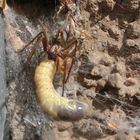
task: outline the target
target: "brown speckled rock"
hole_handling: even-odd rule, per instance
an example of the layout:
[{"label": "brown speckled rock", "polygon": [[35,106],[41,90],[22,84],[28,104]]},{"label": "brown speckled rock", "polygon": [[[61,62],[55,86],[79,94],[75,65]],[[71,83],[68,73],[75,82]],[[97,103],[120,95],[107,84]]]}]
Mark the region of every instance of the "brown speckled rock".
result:
[{"label": "brown speckled rock", "polygon": [[111,86],[115,88],[121,88],[123,84],[124,80],[122,76],[118,73],[114,73],[116,74],[110,74],[108,80]]},{"label": "brown speckled rock", "polygon": [[119,29],[117,28],[119,27],[113,26],[108,30],[110,37],[111,37],[117,40],[119,40],[120,35],[121,33]]}]

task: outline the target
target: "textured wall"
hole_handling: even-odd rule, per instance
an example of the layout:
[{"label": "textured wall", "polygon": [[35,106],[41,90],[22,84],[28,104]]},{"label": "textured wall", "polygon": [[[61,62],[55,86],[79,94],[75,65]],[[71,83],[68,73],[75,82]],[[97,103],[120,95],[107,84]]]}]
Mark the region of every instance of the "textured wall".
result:
[{"label": "textured wall", "polygon": [[4,37],[3,24],[3,20],[1,14],[0,15],[0,140],[3,140],[4,134],[5,123],[6,117],[6,111],[5,102],[6,92],[7,94],[6,87],[6,81],[5,66],[5,46]]}]

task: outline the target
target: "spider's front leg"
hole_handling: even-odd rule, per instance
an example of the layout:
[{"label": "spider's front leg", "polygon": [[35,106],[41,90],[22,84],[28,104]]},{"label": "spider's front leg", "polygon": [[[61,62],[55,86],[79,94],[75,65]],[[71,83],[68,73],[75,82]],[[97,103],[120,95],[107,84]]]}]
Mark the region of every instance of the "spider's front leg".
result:
[{"label": "spider's front leg", "polygon": [[[41,46],[38,44],[42,43],[44,51],[45,53],[48,49],[48,40],[46,35],[43,31],[39,33],[25,46],[24,47],[22,50],[19,51],[22,52],[27,48],[30,47],[32,48],[31,49],[31,50],[27,58],[27,62],[30,62],[32,57],[34,54],[37,48]],[[32,46],[31,44],[33,44],[34,47],[31,47]]]},{"label": "spider's front leg", "polygon": [[72,69],[75,59],[77,49],[78,45],[77,44],[77,40],[75,40],[75,41],[68,45],[71,45],[66,48],[64,48],[57,54],[56,63],[57,68],[58,72],[63,73],[63,84],[62,97],[64,94],[64,88],[67,81],[70,75],[70,73]]},{"label": "spider's front leg", "polygon": [[[23,52],[26,48],[30,47],[30,45],[34,42],[36,42],[34,41],[38,42],[39,39],[42,38],[42,37],[44,33],[42,32],[41,32],[37,34],[28,44],[23,47],[23,49],[22,49],[18,52]],[[37,41],[36,41],[36,40],[37,40]]]},{"label": "spider's front leg", "polygon": [[56,67],[57,73],[61,73],[63,75],[62,84],[62,96],[64,96],[64,91],[65,85],[67,81],[69,78],[70,73],[74,63],[74,58],[69,56],[68,56],[64,58],[60,56],[57,56],[56,61]]}]

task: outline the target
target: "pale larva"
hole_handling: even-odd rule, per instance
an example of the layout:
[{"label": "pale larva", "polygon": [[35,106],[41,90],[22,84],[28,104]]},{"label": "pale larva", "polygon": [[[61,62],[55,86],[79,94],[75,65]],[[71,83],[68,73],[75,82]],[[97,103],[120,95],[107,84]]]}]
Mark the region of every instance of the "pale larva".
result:
[{"label": "pale larva", "polygon": [[60,96],[56,91],[53,84],[53,80],[56,70],[56,66],[55,61],[51,60],[44,60],[38,65],[35,71],[35,77],[36,93],[41,106],[45,112],[51,116],[56,119],[72,121],[78,120],[84,117],[86,114],[88,110],[88,105],[85,103],[81,102],[77,100],[68,99],[68,98]]}]

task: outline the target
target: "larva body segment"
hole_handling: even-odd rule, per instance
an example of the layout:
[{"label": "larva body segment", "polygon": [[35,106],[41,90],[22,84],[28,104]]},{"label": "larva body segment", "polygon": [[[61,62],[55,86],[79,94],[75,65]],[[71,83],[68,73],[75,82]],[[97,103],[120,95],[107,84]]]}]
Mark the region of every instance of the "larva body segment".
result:
[{"label": "larva body segment", "polygon": [[53,80],[56,70],[55,61],[51,60],[44,60],[46,61],[42,61],[37,67],[35,71],[35,75],[36,93],[40,104],[44,110],[46,112],[51,116],[56,119],[73,121],[76,120],[78,120],[82,118],[86,115],[88,109],[88,105],[82,102],[76,100],[68,99],[65,97],[60,96],[56,91],[53,85]]}]

